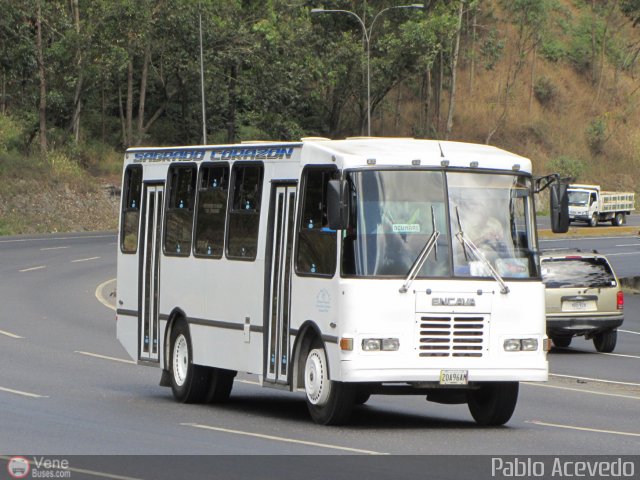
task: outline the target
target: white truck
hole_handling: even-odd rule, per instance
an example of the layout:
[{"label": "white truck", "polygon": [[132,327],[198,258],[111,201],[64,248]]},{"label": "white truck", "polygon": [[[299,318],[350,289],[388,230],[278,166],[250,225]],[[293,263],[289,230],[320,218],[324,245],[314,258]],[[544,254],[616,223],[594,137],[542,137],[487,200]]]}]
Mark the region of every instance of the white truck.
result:
[{"label": "white truck", "polygon": [[599,222],[609,221],[615,226],[623,225],[626,221],[626,216],[635,210],[635,194],[632,192],[621,192],[601,191],[600,186],[596,185],[571,184],[567,189],[569,202],[569,218],[570,222],[586,222],[592,227],[597,226]]}]

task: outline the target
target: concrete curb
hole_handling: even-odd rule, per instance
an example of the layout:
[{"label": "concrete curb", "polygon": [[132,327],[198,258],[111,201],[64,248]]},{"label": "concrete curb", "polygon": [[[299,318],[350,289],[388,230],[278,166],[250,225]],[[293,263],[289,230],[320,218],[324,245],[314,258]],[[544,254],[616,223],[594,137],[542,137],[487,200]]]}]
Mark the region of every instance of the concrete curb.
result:
[{"label": "concrete curb", "polygon": [[95,295],[98,301],[106,307],[114,311],[116,310],[116,280],[117,279],[113,278],[102,283],[96,288]]}]

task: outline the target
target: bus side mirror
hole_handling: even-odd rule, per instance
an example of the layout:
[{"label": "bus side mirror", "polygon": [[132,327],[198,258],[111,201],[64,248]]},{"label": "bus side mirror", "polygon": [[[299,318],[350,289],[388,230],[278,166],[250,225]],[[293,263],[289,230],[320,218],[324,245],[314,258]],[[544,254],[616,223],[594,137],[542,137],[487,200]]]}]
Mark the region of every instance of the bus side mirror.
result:
[{"label": "bus side mirror", "polygon": [[346,188],[347,184],[345,181],[337,180],[329,180],[327,188],[327,215],[328,227],[333,230],[344,229],[347,225],[347,195]]},{"label": "bus side mirror", "polygon": [[556,182],[550,186],[550,206],[551,228],[553,233],[566,233],[569,229],[569,217],[567,185],[562,183]]}]

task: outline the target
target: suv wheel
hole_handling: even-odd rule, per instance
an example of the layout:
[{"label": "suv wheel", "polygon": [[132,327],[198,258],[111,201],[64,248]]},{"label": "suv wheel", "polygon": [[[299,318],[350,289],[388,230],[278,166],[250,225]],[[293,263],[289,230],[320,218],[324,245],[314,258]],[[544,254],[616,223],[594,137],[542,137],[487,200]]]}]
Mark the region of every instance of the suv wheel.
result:
[{"label": "suv wheel", "polygon": [[609,353],[613,351],[616,345],[617,339],[617,329],[613,329],[597,333],[593,338],[593,342],[595,347],[598,352]]}]

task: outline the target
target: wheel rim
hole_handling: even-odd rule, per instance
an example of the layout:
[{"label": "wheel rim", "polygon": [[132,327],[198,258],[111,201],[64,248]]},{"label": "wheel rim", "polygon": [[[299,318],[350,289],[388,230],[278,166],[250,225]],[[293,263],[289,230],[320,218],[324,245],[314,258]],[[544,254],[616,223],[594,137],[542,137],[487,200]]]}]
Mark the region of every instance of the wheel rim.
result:
[{"label": "wheel rim", "polygon": [[330,386],[326,371],[324,352],[317,350],[312,350],[307,358],[305,369],[305,389],[308,401],[314,405],[320,406],[325,405],[329,396]]},{"label": "wheel rim", "polygon": [[182,386],[185,382],[188,373],[189,351],[187,341],[184,335],[180,334],[176,339],[174,347],[173,362],[173,375],[175,381],[178,386]]}]

